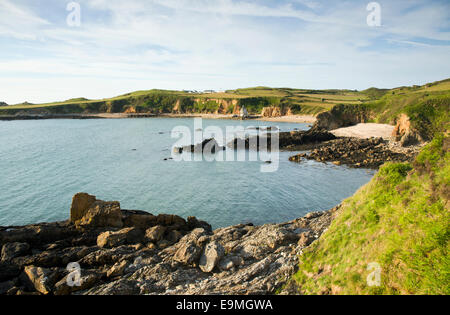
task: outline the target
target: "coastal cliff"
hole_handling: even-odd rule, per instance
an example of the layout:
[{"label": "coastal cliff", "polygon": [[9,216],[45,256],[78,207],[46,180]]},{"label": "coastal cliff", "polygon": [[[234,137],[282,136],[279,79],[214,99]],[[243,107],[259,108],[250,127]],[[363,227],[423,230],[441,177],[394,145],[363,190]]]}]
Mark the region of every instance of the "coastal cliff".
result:
[{"label": "coastal cliff", "polygon": [[[450,173],[450,140],[448,132],[436,135],[430,144],[423,148],[417,157],[411,163],[386,163],[374,178],[351,197],[344,201],[326,233],[300,256],[299,270],[293,278],[290,284],[299,294],[441,294],[446,295],[450,293],[448,268],[450,261],[448,253],[450,229],[449,177]],[[378,283],[369,285],[377,273]]]}]

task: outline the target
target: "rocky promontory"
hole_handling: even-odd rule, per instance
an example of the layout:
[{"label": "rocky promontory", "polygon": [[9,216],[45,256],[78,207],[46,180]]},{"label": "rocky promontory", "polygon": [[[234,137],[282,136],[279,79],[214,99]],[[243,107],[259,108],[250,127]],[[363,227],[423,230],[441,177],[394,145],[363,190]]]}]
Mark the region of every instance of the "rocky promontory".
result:
[{"label": "rocky promontory", "polygon": [[195,153],[193,152],[204,153],[214,153],[225,150],[226,148],[222,146],[219,145],[217,141],[213,138],[209,138],[211,139],[206,139],[204,140],[200,143],[193,145],[184,146],[180,147],[176,147],[174,148],[174,152],[180,154],[184,152],[188,152]]},{"label": "rocky promontory", "polygon": [[19,295],[58,295],[77,294],[81,295],[144,294],[271,294],[280,290],[297,269],[298,255],[327,229],[337,208],[324,212],[317,212],[287,223],[258,226],[243,224],[212,230],[209,224],[194,217],[184,219],[175,215],[153,215],[147,212],[120,209],[120,202],[105,202],[85,193],[74,195],[70,212],[70,219],[62,222],[36,224],[17,227],[0,227],[1,260],[0,265],[0,294]]},{"label": "rocky promontory", "polygon": [[395,143],[387,141],[381,138],[376,138],[364,139],[343,137],[333,140],[324,142],[318,145],[308,153],[301,153],[294,156],[290,157],[290,161],[299,163],[303,160],[314,160],[320,162],[331,162],[337,165],[345,165],[357,168],[367,168],[376,169],[386,162],[403,162],[413,160],[418,152],[417,147],[409,148],[402,148],[394,145]]},{"label": "rocky promontory", "polygon": [[267,148],[269,150],[271,149],[272,137],[278,137],[279,150],[295,150],[311,148],[322,142],[337,139],[334,135],[324,130],[311,129],[307,131],[296,131],[286,132],[270,133],[270,132],[255,136],[248,136],[244,138],[236,138],[226,145],[229,147],[237,150],[237,148],[258,150]]}]

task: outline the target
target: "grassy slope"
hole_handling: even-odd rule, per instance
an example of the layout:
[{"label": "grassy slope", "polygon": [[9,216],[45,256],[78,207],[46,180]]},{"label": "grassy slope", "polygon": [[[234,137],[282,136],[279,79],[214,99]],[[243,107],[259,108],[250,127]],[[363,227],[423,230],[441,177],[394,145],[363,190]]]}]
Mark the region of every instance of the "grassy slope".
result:
[{"label": "grassy slope", "polygon": [[349,104],[348,101],[337,105],[332,108],[331,113],[336,117],[364,117],[363,121],[392,124],[395,124],[396,120],[400,114],[407,114],[410,118],[413,129],[416,129],[423,136],[425,140],[431,140],[436,132],[440,130],[449,129],[450,125],[450,79],[428,84],[423,86],[403,87],[390,90],[385,90],[373,88],[360,92],[365,95],[368,99],[359,104]]},{"label": "grassy slope", "polygon": [[[385,164],[370,183],[363,187],[352,197],[345,201],[336,218],[327,232],[300,257],[300,270],[294,277],[302,293],[307,294],[329,293],[336,294],[450,294],[450,259],[448,255],[450,231],[450,206],[449,202],[450,172],[450,137],[440,134],[426,147],[412,164]],[[382,266],[381,287],[368,287],[366,281],[368,263],[378,262]]]},{"label": "grassy slope", "polygon": [[400,113],[405,113],[410,117],[413,127],[418,130],[421,134],[426,136],[430,139],[439,130],[448,129],[449,125],[450,99],[450,80],[447,80],[425,85],[421,87],[406,87],[394,89],[386,92],[382,97],[377,100],[364,105],[372,111],[373,115],[373,120],[377,122],[393,124]]}]

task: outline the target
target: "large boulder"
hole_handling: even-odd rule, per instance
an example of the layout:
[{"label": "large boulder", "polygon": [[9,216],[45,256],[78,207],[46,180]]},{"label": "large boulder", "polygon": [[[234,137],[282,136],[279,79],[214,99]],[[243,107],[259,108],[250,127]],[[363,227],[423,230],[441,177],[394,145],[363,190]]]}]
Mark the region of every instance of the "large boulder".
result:
[{"label": "large boulder", "polygon": [[145,234],[145,238],[150,242],[156,243],[162,240],[164,234],[166,230],[166,227],[159,225],[158,225],[151,228],[147,229]]},{"label": "large boulder", "polygon": [[73,223],[81,219],[85,216],[87,212],[90,208],[92,204],[96,201],[96,197],[88,194],[86,193],[78,193],[73,196],[71,208],[70,213],[70,221]]},{"label": "large boulder", "polygon": [[103,201],[97,200],[90,206],[85,215],[79,220],[74,223],[78,226],[86,228],[91,228],[112,227],[119,228],[123,227],[122,214],[120,207],[120,203],[116,201],[107,202]]},{"label": "large boulder", "polygon": [[157,217],[147,212],[134,210],[122,210],[123,219],[124,227],[134,227],[139,228],[145,230],[155,225],[157,220]]},{"label": "large boulder", "polygon": [[53,287],[57,280],[59,274],[57,271],[50,269],[32,266],[26,266],[24,270],[25,274],[34,286],[37,291],[45,295],[50,293]]},{"label": "large boulder", "polygon": [[186,265],[193,265],[197,263],[200,257],[202,249],[197,245],[195,241],[191,240],[187,240],[189,241],[183,242],[181,243],[178,248],[175,254],[173,259]]},{"label": "large boulder", "polygon": [[8,261],[14,258],[26,255],[29,252],[30,248],[29,244],[25,243],[13,242],[15,243],[8,243],[4,245],[3,246],[1,253],[1,260],[4,261]]},{"label": "large boulder", "polygon": [[174,260],[182,263],[186,265],[195,265],[197,264],[203,249],[203,243],[198,240],[207,235],[207,231],[202,228],[197,228],[192,231],[188,234],[181,238],[177,245],[177,249],[174,255]]},{"label": "large boulder", "polygon": [[214,241],[206,245],[203,255],[201,256],[199,265],[200,269],[204,272],[212,272],[221,259],[225,254],[225,250],[221,244],[216,241]]},{"label": "large boulder", "polygon": [[62,279],[55,284],[54,289],[54,295],[68,295],[74,292],[90,289],[94,286],[99,284],[103,275],[103,273],[94,270],[90,270],[84,271],[84,269],[81,273],[79,281],[76,285],[69,285],[68,277],[70,277],[70,274],[67,275]]},{"label": "large boulder", "polygon": [[116,232],[108,231],[100,234],[97,239],[97,245],[102,248],[111,248],[126,244],[132,244],[138,243],[143,239],[143,235],[142,230],[130,227],[132,228],[127,228],[120,230]]}]

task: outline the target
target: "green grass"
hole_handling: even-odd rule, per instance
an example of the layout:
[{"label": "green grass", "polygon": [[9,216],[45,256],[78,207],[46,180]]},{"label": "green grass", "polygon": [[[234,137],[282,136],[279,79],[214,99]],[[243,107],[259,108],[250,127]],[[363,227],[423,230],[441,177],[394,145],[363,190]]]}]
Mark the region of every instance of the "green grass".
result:
[{"label": "green grass", "polygon": [[[372,180],[352,197],[346,200],[327,232],[300,257],[299,271],[294,278],[302,293],[307,294],[327,293],[332,294],[450,294],[450,259],[448,255],[450,231],[450,211],[449,206],[450,168],[449,137],[440,134],[424,149],[413,163],[386,164]],[[368,287],[366,279],[370,272],[366,268],[372,261],[381,265],[381,287]]]}]

